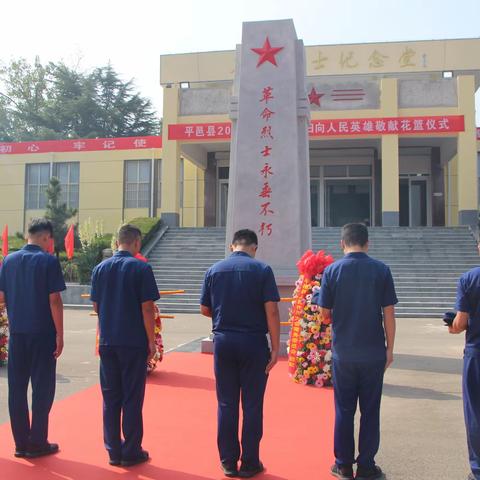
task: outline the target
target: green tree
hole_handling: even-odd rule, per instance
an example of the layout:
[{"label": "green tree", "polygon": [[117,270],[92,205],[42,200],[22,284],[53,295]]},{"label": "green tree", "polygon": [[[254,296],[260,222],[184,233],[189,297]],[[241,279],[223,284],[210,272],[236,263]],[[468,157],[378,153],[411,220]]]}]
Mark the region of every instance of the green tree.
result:
[{"label": "green tree", "polygon": [[97,68],[90,72],[85,72],[73,69],[60,62],[43,65],[37,57],[32,65],[24,59],[15,60],[6,65],[0,66],[0,141],[15,141],[126,136],[158,135],[160,131],[160,123],[150,101],[140,96],[136,90],[133,80],[122,81],[111,65]]},{"label": "green tree", "polygon": [[46,190],[47,202],[45,217],[51,221],[53,225],[53,231],[55,250],[57,257],[60,251],[64,250],[64,241],[68,228],[66,222],[77,214],[77,210],[69,207],[61,200],[61,187],[60,182],[57,177],[52,177]]}]

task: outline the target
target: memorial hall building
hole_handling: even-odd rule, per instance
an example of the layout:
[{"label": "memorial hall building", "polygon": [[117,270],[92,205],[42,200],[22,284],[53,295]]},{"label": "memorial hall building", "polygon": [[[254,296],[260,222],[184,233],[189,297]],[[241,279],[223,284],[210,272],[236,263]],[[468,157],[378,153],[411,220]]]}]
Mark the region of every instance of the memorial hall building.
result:
[{"label": "memorial hall building", "polygon": [[[475,127],[475,93],[480,84],[480,39],[425,41],[317,46],[305,46],[306,72],[306,96],[310,111],[309,141],[310,181],[305,186],[310,192],[312,226],[340,226],[351,221],[361,221],[371,226],[449,226],[477,224],[480,131]],[[166,55],[160,57],[160,83],[163,90],[163,128],[161,137],[98,139],[78,139],[42,142],[0,143],[0,226],[8,223],[10,232],[23,231],[30,218],[41,215],[45,207],[45,190],[52,175],[61,180],[65,202],[78,210],[78,220],[102,220],[106,232],[115,230],[122,221],[141,216],[159,216],[168,224],[187,227],[222,226],[226,225],[229,184],[231,121],[229,116],[235,68],[235,50]],[[251,196],[259,196],[252,188]]]}]

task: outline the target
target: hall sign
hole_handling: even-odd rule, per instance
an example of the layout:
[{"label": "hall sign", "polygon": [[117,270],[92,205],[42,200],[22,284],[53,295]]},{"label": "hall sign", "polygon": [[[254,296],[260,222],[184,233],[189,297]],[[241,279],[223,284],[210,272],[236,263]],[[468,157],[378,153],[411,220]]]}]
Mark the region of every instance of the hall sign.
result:
[{"label": "hall sign", "polygon": [[158,136],[143,136],[139,137],[107,138],[85,139],[61,140],[25,142],[0,143],[0,154],[21,154],[38,153],[94,151],[117,150],[132,150],[158,148],[162,148],[162,137]]},{"label": "hall sign", "polygon": [[[398,135],[455,133],[464,131],[464,115],[451,115],[447,116],[389,117],[377,118],[315,120],[311,120],[309,127],[309,136],[312,137],[381,135],[394,134]],[[230,121],[222,123],[211,123],[177,124],[169,125],[168,136],[169,140],[209,140],[230,139],[231,127]]]}]

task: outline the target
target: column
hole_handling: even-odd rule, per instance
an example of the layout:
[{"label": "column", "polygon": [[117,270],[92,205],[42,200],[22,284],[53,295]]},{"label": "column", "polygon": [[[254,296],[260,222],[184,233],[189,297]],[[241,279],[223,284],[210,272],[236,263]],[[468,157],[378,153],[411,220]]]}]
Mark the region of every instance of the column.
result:
[{"label": "column", "polygon": [[[381,170],[382,212],[382,226],[399,226],[399,142],[398,135],[383,135],[381,138],[381,152],[382,166]],[[387,117],[394,117],[398,116],[398,108],[397,79],[386,78],[381,80],[381,104],[382,114]]]},{"label": "column", "polygon": [[457,76],[457,89],[459,113],[464,115],[465,127],[465,131],[458,134],[457,147],[457,157],[458,161],[457,168],[458,216],[458,221],[459,225],[470,225],[476,230],[478,222],[478,191],[477,156],[476,140],[475,117],[475,83],[473,75]]},{"label": "column", "polygon": [[164,86],[163,93],[164,104],[163,104],[162,147],[162,198],[161,218],[168,226],[178,226],[180,217],[179,193],[180,179],[180,146],[178,141],[174,140],[168,140],[168,128],[169,124],[177,123],[178,119],[179,105],[179,85],[174,84],[172,85]]}]

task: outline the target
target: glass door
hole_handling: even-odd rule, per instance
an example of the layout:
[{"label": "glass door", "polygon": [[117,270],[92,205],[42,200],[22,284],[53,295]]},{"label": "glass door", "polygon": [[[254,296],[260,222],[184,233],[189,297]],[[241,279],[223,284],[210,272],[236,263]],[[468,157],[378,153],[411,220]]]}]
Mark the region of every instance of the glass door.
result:
[{"label": "glass door", "polygon": [[404,178],[400,179],[399,193],[400,199],[399,225],[402,226],[416,227],[428,225],[428,189],[427,178],[411,177],[413,178]]},{"label": "glass door", "polygon": [[311,212],[311,227],[317,227],[321,225],[320,212],[320,179],[311,179],[310,184],[310,190]]},{"label": "glass door", "polygon": [[222,179],[218,181],[218,201],[217,206],[218,204],[217,219],[217,226],[226,226],[227,215],[228,205],[228,179]]},{"label": "glass door", "polygon": [[371,226],[372,207],[371,194],[371,180],[365,179],[360,180],[346,179],[340,180],[325,180],[325,226],[342,226],[348,223],[357,222],[361,222]]},{"label": "glass door", "polygon": [[410,179],[410,226],[414,227],[419,226],[427,226],[427,183],[426,179]]}]

